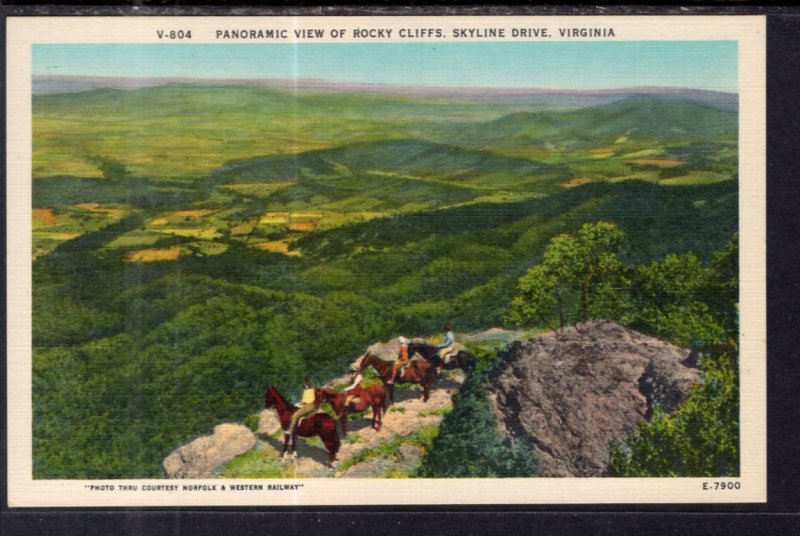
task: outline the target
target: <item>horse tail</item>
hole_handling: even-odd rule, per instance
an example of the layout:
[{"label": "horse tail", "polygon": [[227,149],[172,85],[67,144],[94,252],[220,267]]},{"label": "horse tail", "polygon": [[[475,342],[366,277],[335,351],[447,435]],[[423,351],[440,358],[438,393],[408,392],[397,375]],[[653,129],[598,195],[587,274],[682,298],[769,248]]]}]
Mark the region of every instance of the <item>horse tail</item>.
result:
[{"label": "horse tail", "polygon": [[331,460],[335,459],[336,455],[340,449],[341,443],[336,421],[328,416],[321,431],[320,436],[329,454]]}]

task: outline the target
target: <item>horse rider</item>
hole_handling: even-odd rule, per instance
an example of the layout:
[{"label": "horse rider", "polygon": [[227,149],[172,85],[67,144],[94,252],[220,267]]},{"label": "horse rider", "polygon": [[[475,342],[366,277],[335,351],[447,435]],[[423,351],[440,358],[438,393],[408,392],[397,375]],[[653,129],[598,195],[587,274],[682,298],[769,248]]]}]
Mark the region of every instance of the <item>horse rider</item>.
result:
[{"label": "horse rider", "polygon": [[393,384],[396,375],[399,370],[410,363],[408,352],[408,348],[409,340],[402,336],[398,339],[401,344],[398,355],[398,359],[393,363],[391,375],[387,383],[389,384]]},{"label": "horse rider", "polygon": [[351,375],[351,384],[345,389],[346,399],[345,397],[344,407],[347,408],[350,402],[359,398],[363,391],[362,382],[363,378],[361,369],[359,367],[358,369],[354,369]]},{"label": "horse rider", "polygon": [[444,342],[437,346],[439,354],[439,361],[438,368],[442,369],[445,362],[445,356],[454,350],[455,338],[452,330],[452,326],[450,323],[446,323],[444,327],[445,335]]},{"label": "horse rider", "polygon": [[291,418],[288,435],[290,437],[294,435],[296,430],[296,427],[302,418],[310,416],[314,414],[318,408],[319,404],[316,399],[315,392],[312,382],[307,378],[304,382],[304,389],[300,406],[294,413]]}]

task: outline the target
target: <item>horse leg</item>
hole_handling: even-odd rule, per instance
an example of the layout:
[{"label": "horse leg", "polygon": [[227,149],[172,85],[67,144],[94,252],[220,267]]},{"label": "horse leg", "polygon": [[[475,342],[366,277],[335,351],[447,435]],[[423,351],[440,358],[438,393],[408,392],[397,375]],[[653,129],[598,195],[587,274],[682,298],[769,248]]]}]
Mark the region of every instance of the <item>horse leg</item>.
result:
[{"label": "horse leg", "polygon": [[319,436],[322,440],[328,453],[329,459],[329,463],[331,464],[336,460],[336,456],[341,444],[338,433],[335,429],[335,424],[333,430],[327,429],[324,427],[320,427]]},{"label": "horse leg", "polygon": [[284,443],[282,452],[281,459],[283,462],[285,460],[287,456],[287,452],[289,445],[290,438],[290,434],[286,432],[284,434]]},{"label": "horse leg", "polygon": [[296,447],[297,432],[295,430],[295,432],[291,437],[291,457],[295,459],[297,458]]},{"label": "horse leg", "polygon": [[372,404],[372,426],[376,431],[380,431],[381,423],[381,417],[382,405],[376,404]]},{"label": "horse leg", "polygon": [[342,437],[347,437],[348,432],[347,429],[347,411],[348,410],[344,409],[341,414],[340,417],[340,423],[342,431]]}]

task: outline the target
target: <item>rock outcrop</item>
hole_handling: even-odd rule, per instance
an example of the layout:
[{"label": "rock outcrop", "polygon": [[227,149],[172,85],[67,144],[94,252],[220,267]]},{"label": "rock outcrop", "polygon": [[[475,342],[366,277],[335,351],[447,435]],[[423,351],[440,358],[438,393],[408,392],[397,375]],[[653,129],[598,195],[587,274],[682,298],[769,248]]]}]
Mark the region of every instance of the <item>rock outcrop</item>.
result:
[{"label": "rock outcrop", "polygon": [[280,421],[274,409],[264,409],[259,414],[259,425],[257,433],[261,434],[272,435],[278,431],[281,427]]},{"label": "rock outcrop", "polygon": [[242,424],[225,423],[216,426],[212,435],[200,437],[178,448],[163,460],[163,467],[168,478],[207,478],[214,468],[238,455],[248,451],[256,445],[256,435],[248,428]]},{"label": "rock outcrop", "polygon": [[610,441],[620,439],[648,417],[656,404],[669,413],[678,405],[692,385],[700,381],[699,371],[691,365],[689,351],[607,321],[597,321],[579,325],[558,338],[554,332],[533,338],[512,348],[507,359],[490,379],[490,386],[501,432],[515,440],[528,441],[536,447],[541,477],[574,476],[587,477],[603,475],[607,466]]}]

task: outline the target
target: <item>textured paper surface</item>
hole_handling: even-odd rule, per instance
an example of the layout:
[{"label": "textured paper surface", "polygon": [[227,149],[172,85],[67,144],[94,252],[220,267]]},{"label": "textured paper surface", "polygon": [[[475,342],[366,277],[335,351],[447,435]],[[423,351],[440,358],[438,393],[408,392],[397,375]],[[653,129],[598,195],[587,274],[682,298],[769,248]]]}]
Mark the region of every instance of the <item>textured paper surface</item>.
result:
[{"label": "textured paper surface", "polygon": [[[761,17],[636,17],[286,17],[268,18],[159,17],[9,18],[7,25],[7,55],[8,167],[7,172],[8,360],[8,494],[10,506],[135,506],[258,505],[474,504],[687,503],[758,502],[766,501],[766,412],[765,109],[765,19]],[[120,43],[166,44],[157,37],[157,30],[191,29],[192,41],[167,41],[169,45],[257,43],[270,46],[267,39],[218,39],[218,30],[286,29],[287,42],[326,44],[364,42],[376,43],[400,41],[400,29],[418,37],[401,39],[405,42],[460,42],[523,41],[536,39],[511,36],[513,28],[549,28],[550,41],[571,40],[586,42],[711,40],[736,41],[738,48],[739,136],[739,176],[741,371],[741,476],[737,478],[682,478],[458,479],[359,480],[305,479],[298,481],[232,481],[215,479],[186,482],[169,480],[97,481],[67,480],[36,480],[32,479],[31,334],[31,142],[31,80],[32,46],[39,44],[97,44]],[[301,482],[298,491],[280,492],[230,491],[230,484],[283,484]],[[559,28],[613,28],[614,37],[560,37]],[[716,480],[741,483],[738,490],[704,491],[702,483]],[[326,29],[324,38],[294,38],[293,29]],[[354,29],[394,29],[391,39],[371,31],[366,38],[354,39]],[[216,486],[216,491],[183,491],[184,484]],[[503,37],[479,37],[489,29],[503,29]],[[429,36],[416,29],[440,29],[443,37]],[[453,37],[454,29],[477,30],[459,38]],[[89,491],[91,486],[114,486],[114,491]],[[120,490],[125,483],[139,486],[136,492]],[[177,485],[174,491],[157,490],[163,485]],[[332,29],[344,36],[331,38]]]}]

